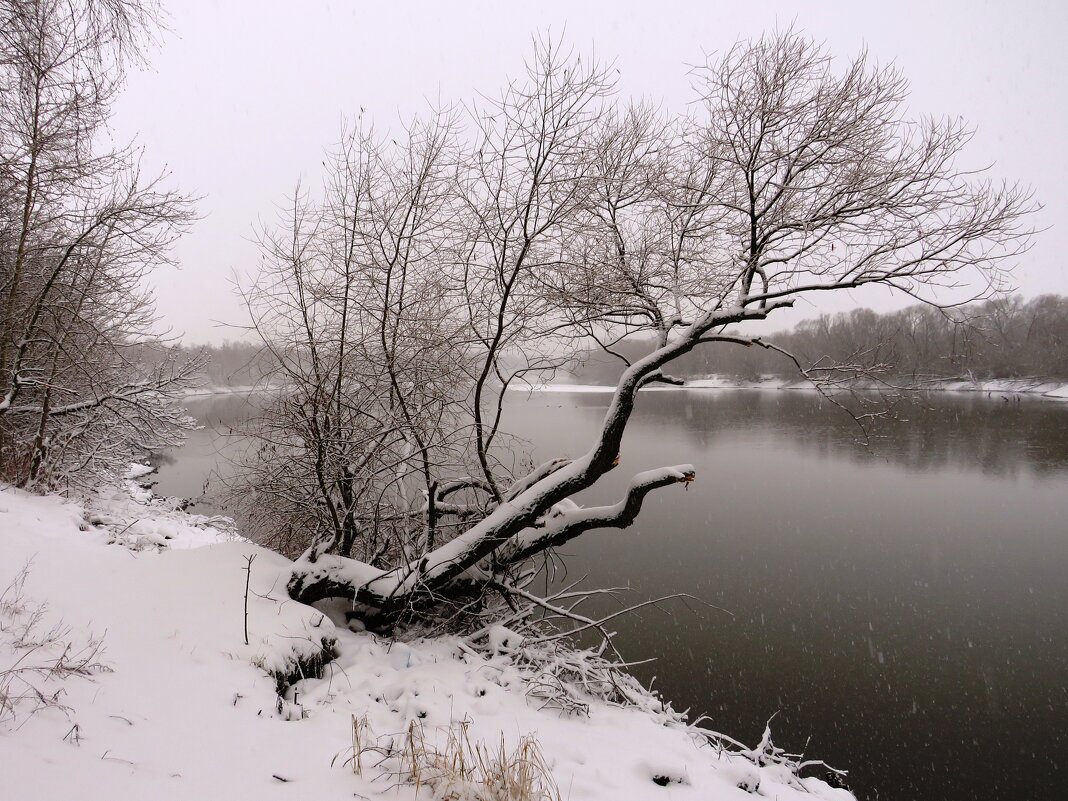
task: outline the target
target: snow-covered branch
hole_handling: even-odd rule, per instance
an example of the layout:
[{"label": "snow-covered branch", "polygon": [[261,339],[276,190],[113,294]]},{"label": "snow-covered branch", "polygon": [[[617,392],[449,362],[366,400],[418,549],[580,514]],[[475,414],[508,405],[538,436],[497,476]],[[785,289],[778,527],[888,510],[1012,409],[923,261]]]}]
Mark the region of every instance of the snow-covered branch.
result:
[{"label": "snow-covered branch", "polygon": [[541,524],[520,532],[495,555],[498,561],[507,564],[519,563],[551,547],[558,547],[588,530],[599,528],[626,528],[634,522],[648,493],[658,488],[680,483],[687,485],[695,479],[695,471],[691,465],[681,465],[642,472],[634,476],[624,498],[614,505],[588,508],[561,508],[565,504],[559,504],[548,512]]},{"label": "snow-covered branch", "polygon": [[46,408],[42,405],[27,405],[10,407],[6,411],[10,414],[46,414],[52,417],[59,417],[80,412],[86,412],[112,402],[132,401],[145,394],[157,394],[163,391],[173,391],[174,387],[183,388],[191,382],[191,376],[174,376],[161,381],[152,379],[130,383],[110,390],[90,398],[64,405]]}]

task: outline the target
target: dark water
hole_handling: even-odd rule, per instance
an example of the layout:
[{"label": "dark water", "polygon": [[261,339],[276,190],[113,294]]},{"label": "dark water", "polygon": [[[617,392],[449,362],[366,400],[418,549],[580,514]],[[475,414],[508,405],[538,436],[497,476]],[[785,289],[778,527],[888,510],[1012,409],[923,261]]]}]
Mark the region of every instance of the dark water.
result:
[{"label": "dark water", "polygon": [[185,405],[190,414],[201,424],[201,429],[190,433],[185,444],[180,448],[169,449],[155,456],[152,461],[157,467],[155,491],[160,494],[191,499],[193,503],[190,511],[206,514],[224,511],[210,501],[212,494],[220,489],[220,478],[231,475],[230,460],[239,458],[249,444],[238,434],[240,427],[250,416],[258,414],[257,396],[245,394],[194,397],[186,400]]},{"label": "dark water", "polygon": [[[625,531],[592,532],[568,547],[571,577],[586,575],[591,586],[627,586],[626,603],[673,593],[690,593],[733,613],[675,602],[614,621],[618,645],[628,659],[659,658],[637,670],[678,707],[711,716],[710,727],[755,745],[771,715],[776,744],[850,770],[850,783],[860,799],[1063,799],[1068,783],[1068,404],[943,395],[903,409],[900,422],[882,426],[868,447],[858,441],[856,425],[843,412],[805,392],[709,391],[645,393],[628,431],[619,468],[580,500],[588,504],[615,500],[634,472],[656,466],[692,462],[699,477],[689,489],[670,487],[651,495],[637,524]],[[512,429],[536,442],[538,459],[581,454],[608,401],[605,394],[544,394],[513,399],[508,408]],[[221,441],[206,433],[160,471],[160,492],[197,495]],[[225,428],[248,411],[244,398],[224,398],[196,403],[191,410]]]}]

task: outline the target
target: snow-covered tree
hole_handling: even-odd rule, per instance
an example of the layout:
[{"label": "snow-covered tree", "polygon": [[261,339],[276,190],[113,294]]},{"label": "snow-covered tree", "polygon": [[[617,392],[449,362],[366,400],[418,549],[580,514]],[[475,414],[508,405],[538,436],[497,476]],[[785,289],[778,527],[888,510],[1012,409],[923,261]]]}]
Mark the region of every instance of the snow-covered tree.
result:
[{"label": "snow-covered tree", "polygon": [[[745,42],[691,74],[698,95],[690,113],[678,117],[616,98],[610,69],[544,43],[537,45],[525,76],[495,96],[412,123],[403,136],[379,137],[365,129],[348,134],[332,159],[322,197],[299,193],[284,224],[264,234],[265,267],[246,293],[257,330],[281,363],[285,389],[263,420],[262,446],[249,462],[249,499],[262,531],[304,551],[293,569],[289,592],[298,600],[349,597],[370,617],[443,616],[478,609],[487,590],[521,604],[546,604],[522,588],[546,553],[591,529],[628,526],[651,491],[696,480],[694,468],[683,463],[634,475],[626,494],[613,505],[580,509],[571,498],[619,466],[620,446],[639,388],[670,377],[671,361],[710,342],[777,349],[751,327],[807,296],[877,284],[936,302],[946,286],[998,287],[1006,261],[1028,246],[1029,192],[993,182],[955,162],[971,135],[959,121],[908,117],[905,81],[896,69],[859,57],[839,69],[824,49],[794,31]],[[651,336],[655,344],[645,356],[628,363],[583,456],[523,467],[500,428],[502,395],[516,381],[542,380],[567,359],[570,348],[595,342],[610,354],[625,338]]]},{"label": "snow-covered tree", "polygon": [[158,28],[155,6],[139,0],[0,0],[0,478],[22,485],[50,486],[73,476],[77,479],[122,468],[133,455],[180,441],[180,431],[191,423],[171,402],[174,392],[189,384],[197,363],[178,366],[171,360],[146,370],[139,362],[141,343],[153,335],[154,306],[143,279],[148,272],[167,258],[168,247],[190,221],[190,203],[165,187],[164,177],[144,178],[135,149],[111,147],[106,124],[129,62],[137,61]]}]

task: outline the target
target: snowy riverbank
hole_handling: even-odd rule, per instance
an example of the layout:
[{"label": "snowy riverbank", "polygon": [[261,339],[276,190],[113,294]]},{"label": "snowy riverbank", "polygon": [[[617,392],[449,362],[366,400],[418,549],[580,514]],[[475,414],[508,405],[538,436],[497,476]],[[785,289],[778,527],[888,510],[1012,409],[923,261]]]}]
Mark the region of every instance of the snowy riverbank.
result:
[{"label": "snowy riverbank", "polygon": [[[695,799],[725,801],[752,797],[850,799],[851,795],[812,778],[798,779],[765,748],[730,754],[666,715],[577,695],[583,702],[566,714],[547,700],[539,678],[510,655],[508,636],[494,638],[498,651],[481,653],[454,637],[396,643],[344,628],[344,620],[289,600],[284,589],[288,560],[239,538],[220,520],[185,514],[130,481],[79,504],[27,494],[0,484],[0,594],[0,686],[7,701],[0,718],[0,769],[6,798],[169,799],[442,798],[445,792],[439,773],[466,747],[467,765],[521,748],[526,766],[542,764],[560,799]],[[296,682],[279,699],[275,687],[321,661],[324,651],[335,656],[320,678]],[[474,768],[464,775],[470,786],[457,799],[506,798],[477,794]],[[245,570],[251,557],[251,570],[245,642]]]},{"label": "snowy riverbank", "polygon": [[[900,384],[910,390],[926,392],[968,392],[1007,396],[1025,395],[1056,400],[1068,400],[1068,384],[1037,379],[999,379],[978,381],[940,379],[926,380],[917,384]],[[686,380],[683,385],[656,384],[645,387],[640,391],[646,392],[708,389],[731,390],[744,389],[813,391],[816,387],[809,381],[790,381],[774,378],[756,381],[743,381],[732,378],[714,376],[709,378]],[[515,391],[538,392],[591,393],[611,393],[615,391],[615,386],[603,385],[555,383],[551,384],[519,385],[510,387]],[[862,390],[879,388],[861,384],[855,389]]]}]

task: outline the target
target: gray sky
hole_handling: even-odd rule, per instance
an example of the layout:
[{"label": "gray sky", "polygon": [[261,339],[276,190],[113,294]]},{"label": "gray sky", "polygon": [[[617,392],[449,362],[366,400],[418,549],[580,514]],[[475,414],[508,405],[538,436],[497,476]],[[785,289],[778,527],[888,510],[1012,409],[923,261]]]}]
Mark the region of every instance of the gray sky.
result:
[{"label": "gray sky", "polygon": [[[1020,263],[1014,282],[1026,296],[1050,292],[1068,294],[1068,269],[1062,256],[1068,251],[1068,111],[1068,47],[1064,42],[1068,5],[1061,2],[903,2],[872,4],[857,2],[546,2],[519,4],[499,2],[269,2],[265,0],[163,0],[173,32],[151,58],[151,68],[133,75],[112,124],[119,139],[135,136],[146,148],[146,166],[169,168],[179,188],[202,196],[200,221],[175,250],[181,269],[164,268],[155,277],[162,320],[192,343],[239,337],[239,332],[219,324],[242,322],[242,308],[231,292],[230,275],[253,269],[258,255],[250,237],[255,221],[270,218],[299,178],[318,184],[323,150],[337,140],[343,119],[354,117],[361,107],[381,130],[426,107],[426,99],[463,100],[477,91],[494,91],[519,71],[536,32],[561,33],[578,49],[618,63],[622,94],[650,97],[678,110],[691,99],[685,66],[768,29],[795,25],[846,59],[865,46],[880,62],[896,61],[912,84],[911,106],[916,112],[960,116],[978,129],[968,163],[994,163],[993,175],[1028,183],[1045,208],[1035,222],[1046,229]],[[851,299],[819,299],[828,305],[806,311],[839,310],[851,306]],[[853,300],[888,309],[887,300],[865,296]]]}]

